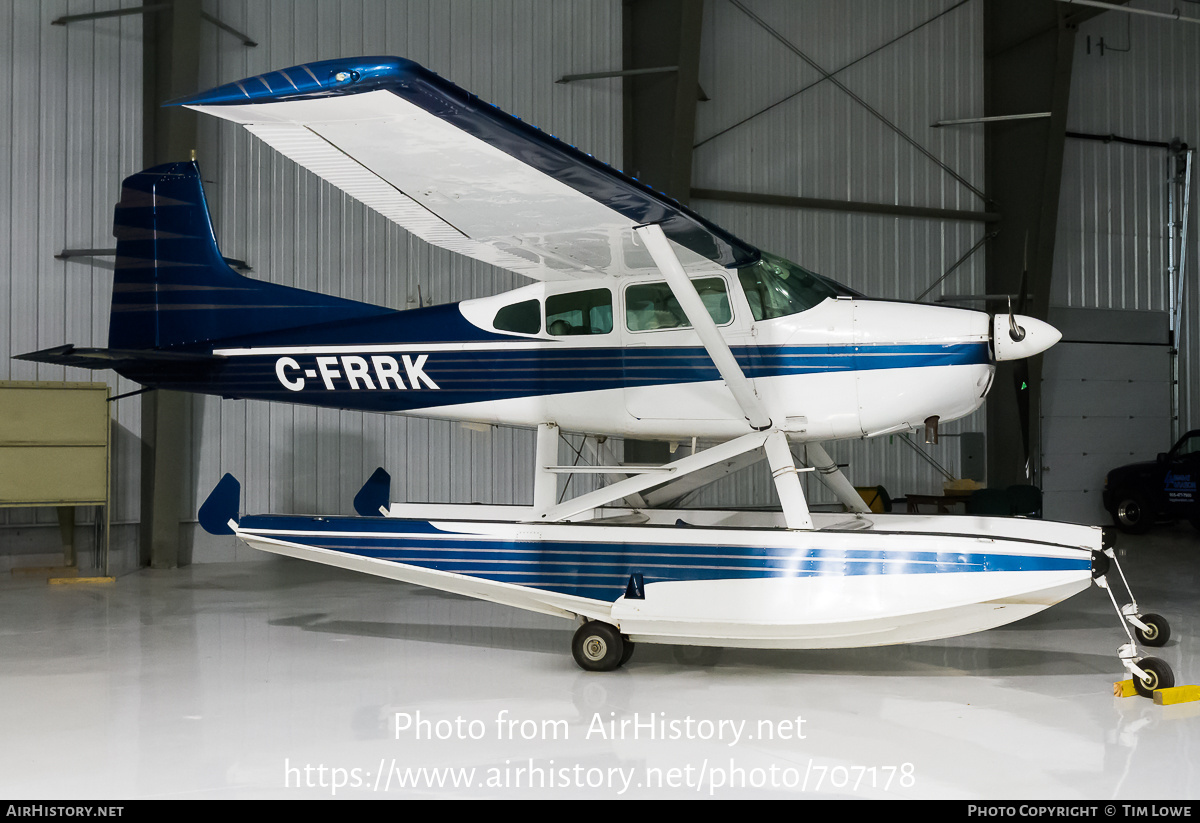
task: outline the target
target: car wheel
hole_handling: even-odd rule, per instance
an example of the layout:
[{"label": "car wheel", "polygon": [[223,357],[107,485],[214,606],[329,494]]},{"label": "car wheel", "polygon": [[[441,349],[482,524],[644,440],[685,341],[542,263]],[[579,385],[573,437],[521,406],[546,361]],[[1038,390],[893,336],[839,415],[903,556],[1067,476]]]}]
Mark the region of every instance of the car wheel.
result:
[{"label": "car wheel", "polygon": [[1126,491],[1116,495],[1117,502],[1112,513],[1114,524],[1121,530],[1127,533],[1138,534],[1147,532],[1152,526],[1154,522],[1154,513],[1145,494],[1139,491]]}]

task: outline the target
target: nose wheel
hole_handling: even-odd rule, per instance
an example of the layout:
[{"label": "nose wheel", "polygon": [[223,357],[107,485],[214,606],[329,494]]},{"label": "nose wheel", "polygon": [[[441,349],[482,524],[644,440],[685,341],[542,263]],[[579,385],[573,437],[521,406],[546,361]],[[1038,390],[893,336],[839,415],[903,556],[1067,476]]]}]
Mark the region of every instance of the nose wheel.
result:
[{"label": "nose wheel", "polygon": [[[1130,642],[1119,648],[1118,654],[1122,664],[1130,674],[1136,691],[1141,696],[1152,697],[1155,690],[1172,688],[1175,683],[1173,671],[1167,662],[1155,657],[1141,656],[1137,643],[1151,647],[1160,647],[1166,644],[1171,635],[1170,624],[1160,614],[1141,613],[1118,562],[1111,544],[1110,532],[1106,529],[1103,550],[1093,553],[1093,578],[1096,585],[1106,590]],[[1114,568],[1130,601],[1121,607],[1108,578]]]}]

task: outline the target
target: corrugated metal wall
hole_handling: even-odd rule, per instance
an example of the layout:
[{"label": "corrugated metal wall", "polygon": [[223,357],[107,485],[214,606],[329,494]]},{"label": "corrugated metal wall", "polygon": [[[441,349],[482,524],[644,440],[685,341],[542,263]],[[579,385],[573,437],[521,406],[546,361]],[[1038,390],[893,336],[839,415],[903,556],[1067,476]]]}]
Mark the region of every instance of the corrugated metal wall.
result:
[{"label": "corrugated metal wall", "polygon": [[[0,338],[0,378],[22,380],[95,379],[93,373],[11,361],[9,355],[68,342],[91,346],[106,345],[112,260],[56,261],[53,255],[66,247],[112,247],[111,220],[122,177],[141,169],[141,19],[137,16],[50,26],[56,17],[140,4],[136,2],[20,2],[0,5],[0,34],[8,80],[0,86],[0,108],[14,126],[0,141],[0,191],[7,210],[0,222],[0,246],[9,263],[0,270],[0,312],[7,330]],[[369,54],[396,54],[414,59],[482,97],[609,162],[620,157],[621,92],[619,79],[555,85],[563,74],[616,69],[621,61],[621,8],[618,0],[470,2],[362,0],[256,1],[205,2],[204,9],[260,41],[255,49],[205,23],[201,31],[202,88],[310,60]],[[376,464],[390,468],[398,500],[521,502],[531,499],[532,433],[498,428],[470,429],[454,424],[196,397],[191,406],[185,509],[193,512],[223,472],[231,471],[244,480],[244,510],[296,512],[348,511],[352,495]],[[428,247],[319,181],[232,126],[205,121],[197,147],[222,251],[252,263],[254,276],[401,308],[491,294],[517,285],[512,276]],[[117,404],[116,521],[134,523],[139,519],[140,405],[135,400]],[[237,557],[232,540],[213,540],[191,528],[194,561]],[[53,528],[28,541],[8,527],[4,543],[23,552],[53,548],[58,541]],[[53,510],[0,510],[0,524],[54,524]],[[135,527],[117,533],[118,569],[135,563]],[[137,388],[112,376],[115,393]]]},{"label": "corrugated metal wall", "polygon": [[[939,208],[983,210],[979,199],[728,0],[711,0],[706,5],[700,83],[710,100],[699,104],[693,185],[705,188]],[[830,3],[819,0],[743,0],[748,9],[899,128],[977,188],[983,188],[983,127],[930,128],[935,121],[983,114],[982,1],[941,0],[899,3],[876,0]],[[984,235],[983,224],[698,201],[693,207],[743,238],[875,297],[912,300],[918,296]],[[893,436],[877,440],[839,442],[829,449],[856,485],[884,485],[892,495],[939,491],[944,478]],[[774,498],[768,475],[761,467],[747,471],[702,496],[711,503],[720,497],[748,506]],[[979,253],[928,297],[984,293],[984,258]],[[958,438],[948,437],[938,446],[919,445],[953,472],[958,471]],[[981,412],[944,428],[947,433],[984,430],[985,418]],[[831,500],[812,480],[814,500]]]},{"label": "corrugated metal wall", "polygon": [[[67,342],[103,346],[107,330],[109,264],[59,263],[51,257],[61,246],[109,246],[111,211],[121,177],[140,168],[140,20],[136,17],[80,24],[67,30],[47,25],[58,13],[92,11],[101,3],[22,3],[0,11],[0,37],[10,42],[10,78],[0,98],[16,123],[37,121],[38,128],[13,130],[0,171],[14,204],[37,204],[2,221],[10,261],[0,309],[11,322],[0,362],[13,379],[57,379],[64,371],[10,362],[7,354]],[[618,79],[555,85],[561,75],[621,67],[621,5],[617,0],[504,2],[220,0],[204,8],[261,42],[254,49],[206,24],[201,31],[202,87],[285,66],[343,55],[394,53],[417,60],[480,96],[612,163],[620,157],[621,103]],[[711,101],[699,105],[695,186],[950,208],[979,208],[976,198],[826,80],[718,137],[715,133],[818,80],[818,74],[726,0],[706,4],[701,83]],[[245,511],[346,511],[361,480],[380,463],[393,472],[397,500],[516,502],[530,499],[533,437],[527,432],[198,397],[192,404],[187,495],[193,510],[225,470],[243,479]],[[516,284],[512,277],[423,245],[226,123],[202,121],[198,152],[223,253],[250,261],[257,277],[400,307],[492,294]],[[841,3],[747,0],[747,6],[830,72],[870,54],[837,77],[953,169],[975,183],[982,182],[982,134],[978,128],[930,130],[935,120],[980,114],[982,106],[981,3],[933,0],[900,4],[877,0]],[[914,298],[983,235],[980,224],[805,211],[701,202],[695,207],[742,237],[876,296]],[[877,442],[836,444],[832,451],[858,483],[885,483],[893,493],[932,491],[942,479],[890,437]],[[120,403],[119,520],[137,520],[138,402]],[[696,502],[759,505],[773,501],[774,489],[763,471],[750,470],[699,496]],[[964,265],[938,293],[982,292],[981,256]],[[194,561],[238,556],[231,542],[195,537]],[[953,470],[957,467],[956,441],[931,452]],[[981,416],[948,429],[982,430]]]},{"label": "corrugated metal wall", "polygon": [[[621,56],[621,8],[615,0],[564,3],[551,1],[457,2],[360,0],[316,2],[222,0],[210,11],[260,41],[259,48],[245,49],[235,38],[208,27],[203,33],[202,88],[284,67],[341,56],[395,54],[417,61],[473,93],[610,163],[620,160],[622,92],[619,79],[555,84],[562,75],[620,68]],[[198,479],[188,493],[194,510],[225,471],[242,479],[245,511],[350,512],[353,495],[377,465],[393,473],[393,499],[411,501],[525,503],[532,501],[533,434],[527,431],[256,402],[195,398],[191,458],[185,477]],[[208,119],[202,122],[199,156],[223,253],[252,263],[256,277],[399,308],[485,296],[523,284],[515,276],[428,246],[345,196],[233,125]],[[200,535],[194,557],[212,558],[232,544]]]},{"label": "corrugated metal wall", "polygon": [[[62,16],[139,5],[139,0],[82,0],[42,2],[19,0],[0,4],[0,65],[4,70],[0,88],[0,118],[8,125],[0,131],[0,338],[0,380],[108,380],[114,394],[138,387],[113,375],[11,360],[13,355],[70,342],[83,346],[106,346],[113,259],[54,259],[65,248],[112,248],[112,212],[122,177],[140,168],[142,140],[141,20],[138,15],[53,27],[50,22]],[[114,522],[134,522],[138,515],[140,405],[136,400],[115,404]],[[29,525],[57,523],[53,509],[0,510],[0,568],[12,552],[38,551],[58,544],[57,529],[26,529]],[[119,540],[131,540],[136,532],[133,526],[115,531]]]},{"label": "corrugated metal wall", "polygon": [[[1065,152],[1052,292],[1053,304],[1070,307],[1167,311],[1170,305],[1167,253],[1167,151],[1158,148],[1068,139]],[[1179,139],[1193,147],[1200,145],[1200,108],[1197,104],[1196,76],[1200,70],[1200,25],[1110,11],[1081,25],[1074,59],[1068,130],[1163,142]],[[1178,344],[1181,352],[1181,430],[1200,424],[1200,295],[1196,295],[1200,269],[1200,216],[1194,201],[1190,216],[1185,296]],[[1197,10],[1184,3],[1182,13],[1195,19]],[[1193,200],[1200,195],[1193,177]]]},{"label": "corrugated metal wall", "polygon": [[[64,247],[109,246],[111,213],[120,179],[141,166],[141,20],[135,16],[52,28],[54,17],[117,6],[117,2],[18,2],[0,7],[0,34],[8,78],[0,87],[0,107],[14,126],[0,141],[0,191],[7,210],[0,221],[0,246],[8,262],[0,271],[0,375],[8,379],[91,379],[91,373],[13,362],[11,354],[58,344],[104,345],[111,274],[107,261],[59,262],[52,256]],[[555,85],[562,74],[620,67],[620,2],[473,2],[258,2],[223,0],[205,8],[261,41],[255,50],[207,25],[201,32],[204,86],[306,61],[353,54],[395,53],[418,60],[484,98],[610,162],[620,156],[621,108],[619,80]],[[977,199],[727,0],[707,2],[700,83],[710,99],[699,106],[694,177],[698,187],[965,209],[980,209]],[[197,397],[193,406],[188,495],[195,506],[224,470],[243,478],[247,510],[344,511],[362,478],[378,463],[394,471],[398,499],[508,502],[529,499],[530,433]],[[511,277],[426,247],[228,125],[204,122],[198,147],[223,252],[251,261],[256,276],[400,307],[493,293],[515,284]],[[978,186],[984,177],[980,127],[930,129],[933,121],[982,114],[982,3],[744,0],[746,6],[828,71],[840,80],[937,157]],[[1074,306],[1164,308],[1162,161],[1153,150],[1069,141],[1065,165],[1054,303]],[[981,224],[774,208],[700,201],[694,207],[735,233],[875,296],[913,299],[983,235]],[[1076,59],[1070,128],[1158,139],[1200,140],[1192,80],[1200,63],[1199,27],[1108,13],[1084,25]],[[932,491],[942,479],[902,445],[890,439],[835,445],[854,482],[885,484],[893,493]],[[137,520],[139,403],[118,403],[117,521]],[[761,504],[774,496],[764,472],[750,470],[701,495],[699,501]],[[983,258],[977,256],[938,290],[946,295],[983,292]],[[1189,288],[1182,341],[1191,353],[1200,306]],[[949,438],[929,452],[953,471],[958,467],[956,440]],[[1187,355],[1184,385],[1200,388],[1200,356]],[[1132,50],[1087,54],[1087,34]],[[230,549],[198,545],[195,560],[229,555]],[[30,523],[34,513],[0,513],[5,524]],[[947,429],[983,430],[978,414]],[[1185,427],[1200,396],[1185,395]]]}]

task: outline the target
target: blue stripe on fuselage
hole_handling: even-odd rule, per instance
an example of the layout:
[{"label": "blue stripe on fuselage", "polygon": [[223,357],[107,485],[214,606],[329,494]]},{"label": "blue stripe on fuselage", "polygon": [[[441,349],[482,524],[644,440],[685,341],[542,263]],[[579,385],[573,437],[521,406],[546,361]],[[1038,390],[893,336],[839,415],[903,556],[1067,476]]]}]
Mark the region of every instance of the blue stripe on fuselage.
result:
[{"label": "blue stripe on fuselage", "polygon": [[[492,348],[464,351],[429,351],[416,342],[410,348],[400,342],[391,351],[354,353],[345,346],[327,354],[251,354],[231,356],[201,382],[186,382],[172,387],[233,397],[316,404],[374,411],[409,411],[430,407],[592,391],[714,381],[722,379],[703,347],[571,348],[548,346],[531,349]],[[990,361],[987,342],[944,345],[808,346],[739,346],[731,349],[748,377],[757,378],[869,370],[985,364]],[[159,382],[148,376],[138,382]]]}]

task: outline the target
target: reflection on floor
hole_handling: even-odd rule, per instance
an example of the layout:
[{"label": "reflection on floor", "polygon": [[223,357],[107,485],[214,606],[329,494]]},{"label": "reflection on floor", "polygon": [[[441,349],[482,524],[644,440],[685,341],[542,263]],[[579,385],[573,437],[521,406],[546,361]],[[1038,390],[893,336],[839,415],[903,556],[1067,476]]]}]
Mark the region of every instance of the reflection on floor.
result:
[{"label": "reflection on floor", "polygon": [[[1200,702],[1162,708],[1143,698],[1113,698],[1111,684],[1124,677],[1114,653],[1124,638],[1105,593],[1094,588],[1034,618],[980,635],[899,647],[820,652],[724,651],[718,661],[681,663],[670,648],[640,646],[626,669],[610,674],[584,674],[570,659],[571,623],[295,561],[269,560],[134,573],[105,588],[53,587],[29,579],[0,581],[0,700],[5,744],[0,749],[0,795],[32,798],[259,797],[673,797],[1200,798]],[[1200,683],[1200,535],[1183,525],[1120,541],[1125,569],[1142,608],[1169,617],[1173,639],[1154,654],[1170,662],[1179,683]]]}]

